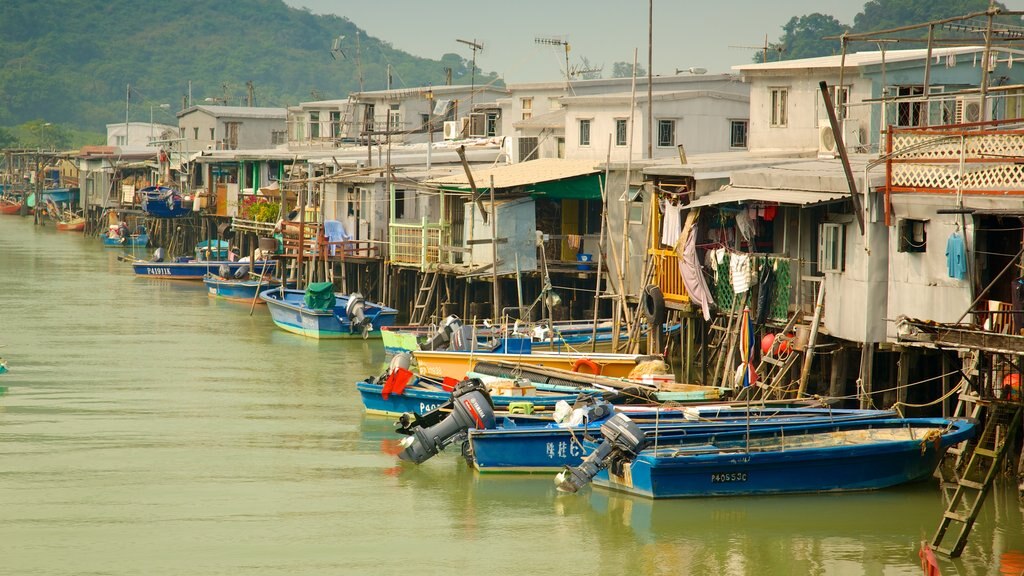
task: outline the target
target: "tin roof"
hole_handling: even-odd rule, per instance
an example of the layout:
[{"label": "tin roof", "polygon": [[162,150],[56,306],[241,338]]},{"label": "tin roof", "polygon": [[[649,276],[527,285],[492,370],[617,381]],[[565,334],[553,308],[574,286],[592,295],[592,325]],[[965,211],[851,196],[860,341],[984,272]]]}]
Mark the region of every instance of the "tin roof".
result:
[{"label": "tin roof", "polygon": [[[491,178],[493,175],[495,188],[511,188],[525,186],[539,182],[545,182],[582,176],[599,172],[598,163],[593,160],[570,160],[555,158],[546,158],[491,168],[471,170],[477,189],[490,187]],[[432,180],[428,183],[448,187],[468,187],[469,183],[465,173],[458,175]]]}]

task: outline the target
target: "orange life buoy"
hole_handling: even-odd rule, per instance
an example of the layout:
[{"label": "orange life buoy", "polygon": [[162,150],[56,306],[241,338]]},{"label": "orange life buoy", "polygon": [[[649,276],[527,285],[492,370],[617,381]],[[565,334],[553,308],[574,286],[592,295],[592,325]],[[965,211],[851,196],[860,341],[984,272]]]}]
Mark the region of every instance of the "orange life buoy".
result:
[{"label": "orange life buoy", "polygon": [[579,372],[582,366],[587,366],[592,375],[601,375],[601,367],[596,363],[588,358],[579,358],[572,364],[572,372]]}]

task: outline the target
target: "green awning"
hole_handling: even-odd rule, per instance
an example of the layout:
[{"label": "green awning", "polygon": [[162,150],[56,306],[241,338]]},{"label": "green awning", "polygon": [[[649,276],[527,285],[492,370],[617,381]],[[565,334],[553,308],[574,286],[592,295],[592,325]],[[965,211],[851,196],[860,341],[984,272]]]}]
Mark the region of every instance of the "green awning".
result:
[{"label": "green awning", "polygon": [[566,179],[535,183],[527,190],[535,198],[564,199],[592,200],[601,198],[601,188],[604,174],[596,173]]}]

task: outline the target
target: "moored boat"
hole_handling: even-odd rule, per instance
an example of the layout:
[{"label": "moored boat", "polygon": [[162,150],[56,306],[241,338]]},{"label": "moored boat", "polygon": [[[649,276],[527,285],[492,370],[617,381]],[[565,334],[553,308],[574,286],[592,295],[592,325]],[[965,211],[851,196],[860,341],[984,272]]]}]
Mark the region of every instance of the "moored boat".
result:
[{"label": "moored boat", "polygon": [[221,270],[225,266],[228,275],[235,276],[243,267],[251,270],[253,266],[261,270],[273,271],[276,266],[276,261],[258,261],[254,263],[243,261],[202,261],[187,257],[182,257],[171,261],[155,260],[136,260],[131,263],[136,275],[145,277],[195,281],[201,281],[206,274]]},{"label": "moored boat", "polygon": [[253,302],[254,298],[257,304],[265,304],[264,300],[258,297],[259,292],[274,288],[280,284],[278,280],[253,274],[248,275],[242,279],[226,278],[214,273],[209,273],[202,278],[208,294],[212,297],[235,301]]},{"label": "moored boat", "polygon": [[80,232],[84,231],[86,221],[84,217],[75,215],[58,220],[55,226],[58,231],[71,231]]},{"label": "moored boat", "polygon": [[150,216],[161,218],[178,218],[188,215],[192,210],[192,206],[187,202],[182,194],[176,189],[165,186],[152,186],[140,189],[138,193],[141,197],[141,209]]},{"label": "moored boat", "polygon": [[772,429],[675,436],[655,435],[649,439],[637,425],[620,414],[604,423],[602,429],[603,443],[584,441],[587,456],[579,466],[566,468],[555,480],[560,490],[574,492],[593,478],[594,484],[651,498],[663,498],[848,491],[880,489],[929,478],[949,446],[974,438],[976,430],[974,421],[936,418],[903,418],[807,425]]},{"label": "moored boat", "polygon": [[274,323],[281,329],[307,337],[321,339],[358,338],[379,338],[382,326],[393,325],[397,316],[397,310],[380,304],[368,302],[358,293],[347,295],[335,294],[330,283],[313,284],[305,290],[275,288],[261,292],[260,297],[267,305]]},{"label": "moored boat", "polygon": [[413,352],[421,374],[433,377],[448,377],[460,379],[479,362],[514,362],[526,366],[541,366],[620,378],[628,377],[640,362],[652,359],[649,355],[602,353],[551,352],[502,352],[484,351],[479,349],[471,351],[448,351],[418,350]]}]

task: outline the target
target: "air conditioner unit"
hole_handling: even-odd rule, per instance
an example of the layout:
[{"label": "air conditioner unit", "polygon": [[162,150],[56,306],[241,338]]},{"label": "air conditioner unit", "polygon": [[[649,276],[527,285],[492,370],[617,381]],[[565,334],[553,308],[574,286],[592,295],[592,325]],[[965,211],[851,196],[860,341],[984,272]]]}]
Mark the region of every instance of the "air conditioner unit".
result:
[{"label": "air conditioner unit", "polygon": [[[838,156],[838,145],[830,123],[826,121],[820,121],[818,133],[818,158],[834,158]],[[842,123],[843,127],[843,143],[847,151],[855,151],[863,145],[860,133],[859,121],[851,119],[844,119]]]},{"label": "air conditioner unit", "polygon": [[461,138],[461,121],[444,121],[443,126],[444,140],[453,140]]},{"label": "air conditioner unit", "polygon": [[981,112],[982,108],[982,98],[979,96],[961,96],[956,98],[955,119],[955,123],[960,124],[980,122],[983,121]]}]

